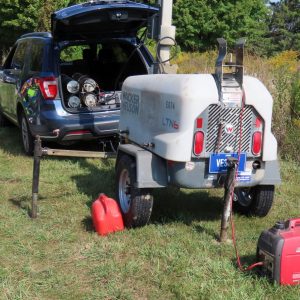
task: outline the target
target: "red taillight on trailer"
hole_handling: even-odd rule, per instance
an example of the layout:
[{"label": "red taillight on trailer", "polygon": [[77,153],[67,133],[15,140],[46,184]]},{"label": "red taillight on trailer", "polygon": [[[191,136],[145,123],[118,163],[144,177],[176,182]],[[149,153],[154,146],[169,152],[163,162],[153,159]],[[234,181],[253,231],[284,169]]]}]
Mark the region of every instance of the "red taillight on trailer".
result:
[{"label": "red taillight on trailer", "polygon": [[255,126],[256,128],[260,128],[262,124],[262,121],[258,116],[255,121]]},{"label": "red taillight on trailer", "polygon": [[52,77],[47,77],[37,78],[36,80],[36,84],[37,82],[39,86],[43,96],[45,100],[51,100],[55,99],[57,94],[58,90],[57,82],[55,77],[51,76]]},{"label": "red taillight on trailer", "polygon": [[203,119],[201,118],[197,118],[196,123],[197,129],[201,129],[203,126]]},{"label": "red taillight on trailer", "polygon": [[258,131],[257,131],[253,133],[252,140],[252,153],[255,155],[259,155],[261,151],[262,145],[262,132]]},{"label": "red taillight on trailer", "polygon": [[194,155],[198,156],[202,153],[204,146],[204,133],[201,131],[196,131],[194,135]]}]

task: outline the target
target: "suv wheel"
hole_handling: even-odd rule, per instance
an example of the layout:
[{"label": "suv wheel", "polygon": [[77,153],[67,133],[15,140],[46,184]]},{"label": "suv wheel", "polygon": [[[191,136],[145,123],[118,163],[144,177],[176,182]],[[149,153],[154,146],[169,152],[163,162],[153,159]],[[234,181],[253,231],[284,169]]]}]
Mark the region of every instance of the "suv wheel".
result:
[{"label": "suv wheel", "polygon": [[0,112],[0,127],[4,127],[8,125],[8,121],[5,117],[1,111]]},{"label": "suv wheel", "polygon": [[116,188],[117,200],[121,209],[121,210],[126,227],[138,227],[146,225],[150,218],[152,210],[153,202],[153,197],[150,189],[143,189],[135,188],[134,184],[136,181],[136,167],[134,159],[127,155],[123,155],[117,162],[116,173]]},{"label": "suv wheel", "polygon": [[233,206],[235,210],[236,210],[243,214],[257,216],[262,217],[266,216],[269,212],[273,204],[275,187],[272,185],[260,185],[255,187],[247,188],[237,188],[235,189]]},{"label": "suv wheel", "polygon": [[31,155],[33,154],[34,146],[34,139],[32,135],[31,134],[26,117],[25,116],[23,112],[20,117],[21,139],[22,138],[23,149],[26,155]]}]

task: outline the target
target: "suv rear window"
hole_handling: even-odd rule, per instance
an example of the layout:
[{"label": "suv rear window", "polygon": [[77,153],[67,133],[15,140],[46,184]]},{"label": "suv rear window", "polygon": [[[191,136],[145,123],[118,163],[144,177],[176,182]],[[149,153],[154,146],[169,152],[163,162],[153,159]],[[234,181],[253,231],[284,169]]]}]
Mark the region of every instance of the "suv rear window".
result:
[{"label": "suv rear window", "polygon": [[87,45],[78,45],[74,46],[70,46],[66,48],[63,49],[60,54],[60,58],[61,62],[70,62],[83,59],[83,55],[84,49],[89,49],[89,46]]},{"label": "suv rear window", "polygon": [[42,66],[44,49],[44,45],[42,41],[38,42],[35,41],[35,42],[31,44],[31,49],[30,54],[31,60],[30,58],[29,71],[32,72],[41,72],[42,70]]}]

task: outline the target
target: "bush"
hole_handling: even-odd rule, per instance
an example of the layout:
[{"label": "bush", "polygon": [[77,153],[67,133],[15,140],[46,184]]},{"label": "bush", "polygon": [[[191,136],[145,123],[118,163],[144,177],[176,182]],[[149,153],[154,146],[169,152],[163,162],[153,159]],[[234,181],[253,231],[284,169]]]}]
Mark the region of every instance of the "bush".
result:
[{"label": "bush", "polygon": [[292,89],[292,117],[300,121],[300,69],[298,69],[295,78],[295,80],[293,80]]},{"label": "bush", "polygon": [[300,148],[299,137],[299,127],[294,125],[298,123],[294,121],[299,118],[300,94],[299,73],[298,69],[299,63],[298,57],[299,53],[295,51],[285,51],[269,59],[270,70],[270,74],[273,78],[273,88],[271,91],[274,98],[273,121],[273,129],[278,141],[281,156],[294,159],[300,162],[299,155]]},{"label": "bush", "polygon": [[217,52],[215,51],[210,51],[202,53],[197,52],[191,53],[182,52],[178,55],[174,61],[179,66],[178,73],[210,73],[214,72],[214,68],[215,62],[217,56]]}]

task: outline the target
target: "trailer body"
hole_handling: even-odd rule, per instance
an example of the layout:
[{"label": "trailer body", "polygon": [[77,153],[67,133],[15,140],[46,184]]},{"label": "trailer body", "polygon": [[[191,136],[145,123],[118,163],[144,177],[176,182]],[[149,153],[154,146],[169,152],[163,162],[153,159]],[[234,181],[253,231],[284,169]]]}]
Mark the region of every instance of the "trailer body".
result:
[{"label": "trailer body", "polygon": [[[151,193],[149,189],[170,186],[189,188],[219,188],[224,186],[227,169],[226,161],[230,157],[236,157],[238,161],[235,188],[235,205],[243,212],[263,216],[267,214],[272,206],[274,194],[274,186],[280,183],[280,175],[277,157],[277,142],[271,130],[273,99],[264,85],[256,78],[243,75],[243,58],[244,40],[239,40],[236,45],[235,62],[225,62],[226,52],[226,40],[219,39],[219,55],[216,62],[216,70],[214,74],[160,74],[133,76],[126,79],[122,88],[121,114],[119,126],[122,142],[119,147],[116,165],[117,173],[117,192],[120,204],[130,211],[132,199],[135,199],[134,191],[150,197]],[[130,173],[134,173],[134,178],[130,177]]]}]

